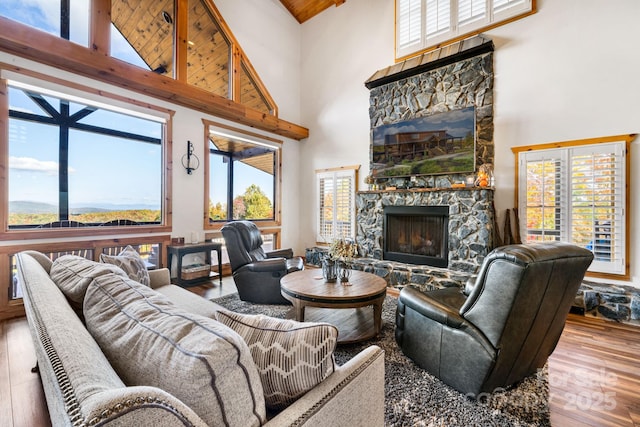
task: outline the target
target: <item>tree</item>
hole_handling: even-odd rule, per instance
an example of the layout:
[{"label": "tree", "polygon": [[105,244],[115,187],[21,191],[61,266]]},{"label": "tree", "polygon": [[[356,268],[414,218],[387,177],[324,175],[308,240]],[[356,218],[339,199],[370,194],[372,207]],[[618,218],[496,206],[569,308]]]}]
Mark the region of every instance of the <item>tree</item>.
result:
[{"label": "tree", "polygon": [[212,201],[210,199],[209,210],[209,218],[213,220],[225,220],[227,217],[226,205],[223,205],[219,202],[214,205]]},{"label": "tree", "polygon": [[246,208],[244,200],[242,196],[236,196],[233,201],[233,219],[246,219]]},{"label": "tree", "polygon": [[245,218],[250,219],[264,219],[273,218],[273,205],[269,199],[260,188],[259,186],[252,184],[246,189],[244,195],[242,196],[244,203],[245,208],[246,206]]}]

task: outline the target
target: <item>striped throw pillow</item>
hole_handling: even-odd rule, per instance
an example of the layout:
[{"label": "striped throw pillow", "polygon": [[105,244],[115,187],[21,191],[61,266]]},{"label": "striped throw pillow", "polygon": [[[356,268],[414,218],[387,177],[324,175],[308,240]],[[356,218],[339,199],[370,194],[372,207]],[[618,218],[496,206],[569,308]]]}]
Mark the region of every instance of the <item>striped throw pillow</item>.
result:
[{"label": "striped throw pillow", "polygon": [[219,309],[217,319],[238,333],[248,345],[251,354],[260,374],[267,407],[272,410],[282,410],[333,373],[335,369],[334,352],[337,344],[338,332],[336,327],[327,323],[308,323],[279,319],[261,315],[247,315]]}]

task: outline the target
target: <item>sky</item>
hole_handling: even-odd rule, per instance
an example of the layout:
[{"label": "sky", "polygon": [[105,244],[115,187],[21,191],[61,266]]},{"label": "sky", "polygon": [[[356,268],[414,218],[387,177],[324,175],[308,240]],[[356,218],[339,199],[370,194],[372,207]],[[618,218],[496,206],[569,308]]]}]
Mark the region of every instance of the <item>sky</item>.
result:
[{"label": "sky", "polygon": [[[161,147],[151,144],[144,144],[72,130],[70,141],[69,160],[69,195],[70,207],[79,207],[134,204],[143,207],[154,206],[159,210],[161,201]],[[58,205],[58,145],[49,141],[58,141],[56,127],[11,119],[9,128],[10,160],[9,201],[34,201]],[[57,35],[60,31],[59,0],[0,0],[0,15]],[[160,138],[162,127],[156,123],[103,110],[88,115],[81,122]],[[86,46],[88,42],[88,28],[89,0],[71,0],[70,40]],[[238,167],[236,175],[235,195],[240,194],[252,183],[258,184],[271,200],[272,176],[250,167]],[[111,55],[148,70],[146,65],[120,33],[112,26]],[[10,108],[43,115],[43,110],[19,90],[13,88],[10,92]],[[227,181],[223,168],[216,168],[211,175],[212,201],[226,203],[226,191],[219,184]],[[52,97],[47,97],[48,102],[57,107],[60,102]],[[120,155],[124,144],[129,155],[125,156]],[[76,104],[74,112],[84,107]],[[200,157],[200,165],[205,164]]]}]

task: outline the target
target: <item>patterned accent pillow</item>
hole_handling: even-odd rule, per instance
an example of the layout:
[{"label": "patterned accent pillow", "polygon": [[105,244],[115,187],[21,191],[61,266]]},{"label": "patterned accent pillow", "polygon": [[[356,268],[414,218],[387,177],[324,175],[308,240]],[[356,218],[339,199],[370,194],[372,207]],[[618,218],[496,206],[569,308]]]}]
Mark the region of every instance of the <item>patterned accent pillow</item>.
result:
[{"label": "patterned accent pillow", "polygon": [[87,289],[92,280],[99,276],[109,274],[115,274],[126,277],[126,273],[121,269],[114,265],[103,264],[75,255],[64,255],[53,261],[50,271],[50,278],[60,289],[67,298],[74,309],[81,311]]},{"label": "patterned accent pillow", "polygon": [[217,312],[217,319],[238,333],[248,345],[252,356],[260,374],[267,407],[274,410],[282,410],[320,383],[335,371],[334,352],[337,344],[338,332],[336,327],[327,323],[306,323],[269,317],[262,315],[246,315],[222,309]]},{"label": "patterned accent pillow", "polygon": [[124,383],[130,386],[150,386],[159,388],[173,395],[195,411],[208,426],[258,427],[266,422],[266,410],[260,378],[247,346],[240,336],[228,327],[213,319],[190,313],[177,307],[166,297],[156,291],[128,278],[111,275],[97,278],[90,284],[85,298],[84,313],[87,328]]},{"label": "patterned accent pillow", "polygon": [[100,255],[100,262],[116,265],[126,272],[129,278],[146,286],[150,286],[150,277],[144,261],[136,250],[132,246],[128,245],[125,249],[120,252],[117,256],[113,256],[105,254]]}]

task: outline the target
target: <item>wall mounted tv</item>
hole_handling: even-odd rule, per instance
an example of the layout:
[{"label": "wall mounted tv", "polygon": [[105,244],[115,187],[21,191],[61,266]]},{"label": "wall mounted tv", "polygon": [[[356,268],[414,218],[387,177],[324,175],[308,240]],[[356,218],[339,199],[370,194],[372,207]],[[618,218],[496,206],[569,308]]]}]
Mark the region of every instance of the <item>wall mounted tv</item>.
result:
[{"label": "wall mounted tv", "polygon": [[463,173],[471,173],[475,171],[475,107],[440,113],[373,128],[371,150],[371,170],[375,177],[398,177]]}]

